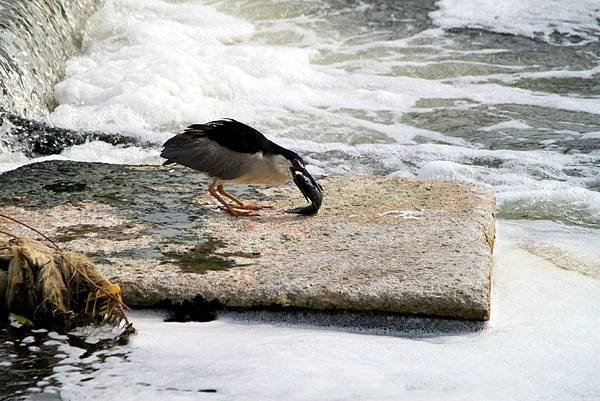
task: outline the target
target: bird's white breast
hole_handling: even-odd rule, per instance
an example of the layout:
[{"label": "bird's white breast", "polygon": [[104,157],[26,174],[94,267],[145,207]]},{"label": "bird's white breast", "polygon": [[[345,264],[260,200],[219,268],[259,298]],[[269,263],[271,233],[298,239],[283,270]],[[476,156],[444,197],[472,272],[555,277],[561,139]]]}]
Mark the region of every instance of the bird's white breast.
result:
[{"label": "bird's white breast", "polygon": [[266,184],[278,186],[284,184],[291,176],[289,169],[291,166],[291,162],[281,155],[268,155],[266,156],[261,153],[248,155],[245,165],[244,173],[239,177],[227,181],[242,184]]}]

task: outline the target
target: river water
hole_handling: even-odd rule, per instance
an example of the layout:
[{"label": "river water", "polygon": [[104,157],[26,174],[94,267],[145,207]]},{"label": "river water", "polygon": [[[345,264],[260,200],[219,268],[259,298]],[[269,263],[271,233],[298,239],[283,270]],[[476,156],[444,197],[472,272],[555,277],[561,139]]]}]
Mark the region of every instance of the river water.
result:
[{"label": "river water", "polygon": [[[124,356],[110,359],[90,378],[56,372],[63,399],[103,399],[97,389],[129,399],[169,397],[173,399],[470,399],[529,400],[600,399],[599,369],[600,237],[600,5],[597,1],[522,0],[518,1],[468,0],[362,2],[346,1],[287,1],[105,0],[87,21],[81,38],[82,52],[68,59],[62,79],[53,88],[54,99],[46,111],[34,113],[37,120],[63,129],[112,133],[132,140],[123,146],[95,140],[63,149],[59,154],[41,157],[16,146],[0,145],[0,172],[34,161],[55,159],[158,164],[160,143],[189,124],[230,116],[256,127],[276,141],[303,154],[315,175],[378,174],[475,182],[496,189],[499,216],[492,319],[483,331],[461,335],[429,335],[426,340],[405,334],[386,337],[309,328],[249,324],[225,317],[213,323],[170,326],[168,332],[158,316],[136,315],[140,332]],[[176,345],[179,337],[190,342],[183,356]],[[3,126],[0,135],[10,135],[10,127]],[[163,342],[173,347],[157,349]]]}]

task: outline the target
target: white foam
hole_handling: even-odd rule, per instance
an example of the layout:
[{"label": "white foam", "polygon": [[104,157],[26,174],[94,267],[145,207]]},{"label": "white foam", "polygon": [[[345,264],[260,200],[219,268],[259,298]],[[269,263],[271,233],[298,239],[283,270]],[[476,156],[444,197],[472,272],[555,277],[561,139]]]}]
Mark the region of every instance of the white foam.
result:
[{"label": "white foam", "polygon": [[508,74],[491,74],[479,76],[463,76],[450,79],[455,82],[471,83],[485,81],[498,81],[508,83],[513,83],[518,80],[555,79],[569,79],[573,78],[582,79],[592,79],[595,75],[600,74],[600,66],[596,66],[586,70],[568,70],[564,69],[544,71],[522,72],[515,72]]},{"label": "white foam", "polygon": [[446,29],[468,27],[543,39],[550,42],[554,42],[551,36],[555,32],[560,34],[581,37],[584,42],[597,41],[600,36],[600,31],[598,27],[598,19],[600,15],[600,6],[596,0],[579,0],[575,2],[566,2],[559,0],[536,0],[530,1],[508,0],[499,1],[495,0],[440,0],[436,4],[439,9],[429,14],[435,25]]},{"label": "white foam", "polygon": [[516,120],[509,120],[500,123],[485,127],[479,128],[480,131],[495,131],[505,129],[526,129],[531,128],[530,126],[520,121]]},{"label": "white foam", "polygon": [[114,164],[130,164],[137,165],[148,164],[153,165],[160,164],[164,161],[159,156],[159,149],[145,149],[134,147],[115,146],[102,141],[94,141],[79,145],[69,147],[58,154],[47,156],[29,158],[20,152],[0,153],[0,173],[12,170],[22,166],[34,163],[55,160],[64,160],[88,162],[98,162]]},{"label": "white foam", "polygon": [[115,164],[131,164],[135,165],[150,164],[160,164],[164,160],[159,157],[159,150],[155,149],[144,149],[133,147],[128,147],[114,146],[105,142],[95,141],[79,145],[73,146],[64,150],[60,155],[67,160],[78,161],[92,161]]},{"label": "white foam", "polygon": [[596,131],[594,132],[589,132],[582,134],[582,138],[587,139],[600,139],[600,131]]},{"label": "white foam", "polygon": [[7,171],[13,170],[23,165],[28,164],[29,160],[23,153],[19,152],[3,152],[0,148],[0,173]]},{"label": "white foam", "polygon": [[[418,134],[438,141],[442,134],[418,131],[400,123],[403,113],[414,110],[417,100],[425,98],[468,98],[484,104],[514,103],[600,113],[600,104],[593,99],[572,98],[553,94],[544,95],[495,84],[457,83],[397,76],[383,76],[378,66],[394,67],[406,63],[402,51],[389,60],[377,55],[377,48],[411,48],[411,42],[440,36],[439,30],[428,30],[409,38],[385,42],[344,44],[338,53],[356,56],[350,58],[355,65],[351,72],[338,64],[318,65],[312,61],[319,54],[310,48],[322,48],[324,42],[333,47],[329,32],[308,29],[303,18],[261,24],[261,33],[254,26],[259,23],[228,15],[213,8],[190,1],[172,3],[159,0],[145,1],[108,0],[88,23],[84,54],[68,60],[65,79],[54,88],[59,105],[49,118],[53,123],[61,127],[133,134],[146,138],[158,132],[173,132],[192,122],[201,122],[228,116],[265,128],[272,128],[273,135],[327,142],[341,139],[350,144],[385,139],[407,143]],[[303,30],[298,40],[281,45],[269,43],[261,35],[273,36],[274,42],[281,29]],[[359,57],[365,46],[375,46],[373,58]]]}]

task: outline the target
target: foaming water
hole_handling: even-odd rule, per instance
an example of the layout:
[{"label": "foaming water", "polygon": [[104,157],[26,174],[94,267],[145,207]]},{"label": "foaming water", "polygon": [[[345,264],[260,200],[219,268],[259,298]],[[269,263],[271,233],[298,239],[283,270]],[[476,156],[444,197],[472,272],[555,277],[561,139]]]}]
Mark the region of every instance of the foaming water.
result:
[{"label": "foaming water", "polygon": [[584,42],[597,41],[600,37],[599,19],[600,15],[600,4],[594,0],[580,0],[570,3],[558,0],[516,1],[476,0],[442,0],[437,3],[439,10],[435,11],[430,14],[435,24],[445,28],[475,28],[542,39],[555,44],[580,44]]},{"label": "foaming water", "polygon": [[510,221],[505,224],[512,240],[528,252],[548,261],[559,268],[580,273],[600,280],[600,242],[600,231],[580,226],[568,225],[546,221],[531,222],[517,221]]},{"label": "foaming water", "polygon": [[59,154],[40,157],[33,159],[29,158],[21,152],[13,152],[4,154],[0,153],[0,173],[12,170],[21,166],[37,162],[41,162],[53,160],[68,160],[84,162],[94,161],[103,163],[140,165],[157,164],[162,163],[158,149],[147,149],[132,147],[117,146],[101,141],[91,141],[83,144],[71,146]]}]

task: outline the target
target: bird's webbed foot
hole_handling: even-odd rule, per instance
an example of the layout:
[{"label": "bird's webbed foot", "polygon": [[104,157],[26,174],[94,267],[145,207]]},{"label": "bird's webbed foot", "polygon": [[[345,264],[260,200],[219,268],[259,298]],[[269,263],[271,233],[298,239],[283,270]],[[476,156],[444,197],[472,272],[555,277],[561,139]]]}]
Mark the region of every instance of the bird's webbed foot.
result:
[{"label": "bird's webbed foot", "polygon": [[235,203],[230,206],[236,209],[251,210],[260,210],[264,209],[273,208],[273,205],[255,205],[246,203],[241,200],[233,195],[224,190],[223,185],[218,185],[216,188],[219,194],[224,196]]},{"label": "bird's webbed foot", "polygon": [[[223,189],[222,185],[216,185],[216,181],[208,187],[209,193],[223,206],[218,206],[233,216],[259,216],[259,214],[253,211],[258,209],[259,211],[260,207],[254,208],[250,206],[254,205],[247,205],[232,195],[228,193]],[[221,195],[225,196],[235,202],[235,204],[231,204],[224,199]]]}]

